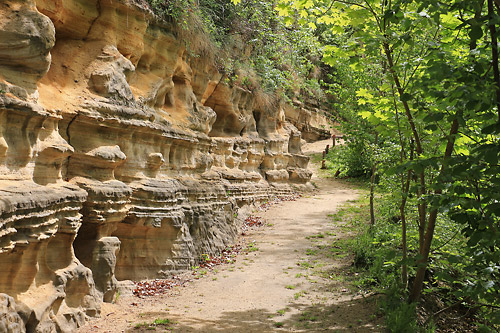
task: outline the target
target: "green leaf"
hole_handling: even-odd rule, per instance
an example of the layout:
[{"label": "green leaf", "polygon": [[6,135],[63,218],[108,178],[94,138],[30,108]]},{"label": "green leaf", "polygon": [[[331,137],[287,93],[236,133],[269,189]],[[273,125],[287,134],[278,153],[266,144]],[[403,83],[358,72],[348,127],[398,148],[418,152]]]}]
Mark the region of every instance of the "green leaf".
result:
[{"label": "green leaf", "polygon": [[406,102],[410,100],[411,100],[412,96],[411,95],[407,93],[403,93],[400,98],[402,102]]},{"label": "green leaf", "polygon": [[281,3],[276,6],[276,10],[278,11],[278,15],[281,16],[288,16],[289,14],[290,9],[289,6],[283,3]]},{"label": "green leaf", "polygon": [[307,9],[312,7],[314,6],[314,2],[311,0],[306,0],[303,5],[303,7]]},{"label": "green leaf", "polygon": [[494,204],[490,204],[485,207],[485,210],[494,214],[497,216],[500,216],[500,203],[492,203]]},{"label": "green leaf", "polygon": [[448,257],[448,261],[451,263],[459,263],[463,261],[463,258],[461,256],[455,255],[451,255],[451,253]]},{"label": "green leaf", "polygon": [[483,31],[481,26],[477,25],[473,25],[470,30],[469,32],[469,36],[472,40],[476,40],[480,39],[483,35]]},{"label": "green leaf", "polygon": [[373,98],[373,95],[367,90],[369,89],[362,88],[357,91],[356,92],[356,96],[360,97],[371,98],[369,99]]},{"label": "green leaf", "polygon": [[369,111],[362,111],[358,112],[358,113],[362,118],[367,119],[373,114]]},{"label": "green leaf", "polygon": [[331,16],[326,15],[322,17],[322,23],[324,23],[328,25],[330,25],[334,23],[335,21],[335,19]]},{"label": "green leaf", "polygon": [[492,150],[488,150],[485,155],[485,161],[491,164],[497,164],[498,162],[498,150],[490,149]]},{"label": "green leaf", "polygon": [[401,22],[401,26],[403,30],[404,31],[408,31],[412,25],[412,21],[410,19],[406,18],[404,18]]},{"label": "green leaf", "polygon": [[336,63],[335,59],[331,56],[323,56],[322,61],[327,64],[333,67],[334,67]]},{"label": "green leaf", "polygon": [[285,17],[283,21],[284,22],[286,26],[291,26],[293,23],[293,18],[289,17]]},{"label": "green leaf", "polygon": [[468,246],[474,246],[482,239],[482,235],[481,233],[476,231],[470,237],[467,243]]},{"label": "green leaf", "polygon": [[430,131],[434,131],[438,130],[438,126],[435,124],[430,124],[426,126],[425,125],[425,129]]},{"label": "green leaf", "polygon": [[482,133],[485,134],[492,134],[499,133],[500,131],[500,122],[497,122],[497,123],[487,126],[482,129]]}]

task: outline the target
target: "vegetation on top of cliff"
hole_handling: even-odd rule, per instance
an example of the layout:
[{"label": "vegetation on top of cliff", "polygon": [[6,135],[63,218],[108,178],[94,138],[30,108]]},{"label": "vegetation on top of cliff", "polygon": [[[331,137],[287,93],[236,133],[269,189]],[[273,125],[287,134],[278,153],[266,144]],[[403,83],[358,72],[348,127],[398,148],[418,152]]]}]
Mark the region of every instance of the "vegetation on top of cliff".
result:
[{"label": "vegetation on top of cliff", "polygon": [[310,27],[297,24],[290,25],[289,21],[275,10],[275,4],[269,1],[247,0],[236,4],[228,0],[174,0],[170,1],[160,0],[148,0],[151,8],[156,15],[175,24],[180,35],[190,34],[190,38],[181,38],[187,42],[186,46],[193,56],[214,56],[220,71],[225,74],[227,82],[261,94],[261,99],[285,98],[287,100],[300,100],[315,103],[325,100],[324,89],[321,85],[322,72],[321,65],[322,48],[317,32]]}]

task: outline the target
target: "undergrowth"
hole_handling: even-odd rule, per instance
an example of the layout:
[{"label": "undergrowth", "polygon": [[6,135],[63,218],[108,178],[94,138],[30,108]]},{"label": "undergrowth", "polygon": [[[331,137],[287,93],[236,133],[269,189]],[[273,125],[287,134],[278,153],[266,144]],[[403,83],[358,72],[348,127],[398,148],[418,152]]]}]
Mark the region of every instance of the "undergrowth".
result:
[{"label": "undergrowth", "polygon": [[[376,225],[369,226],[369,200],[367,196],[360,199],[352,206],[347,206],[330,216],[333,222],[347,223],[353,232],[357,233],[356,237],[335,241],[331,248],[349,249],[353,253],[352,269],[356,288],[370,294],[384,294],[380,311],[384,313],[386,329],[391,332],[438,332],[442,331],[465,332],[475,331],[490,332],[494,327],[485,322],[472,303],[462,302],[454,295],[454,284],[439,278],[444,274],[453,274],[455,284],[467,277],[467,273],[456,267],[451,269],[448,260],[455,257],[463,243],[463,239],[457,231],[457,227],[450,221],[441,223],[436,231],[437,237],[434,247],[435,258],[431,263],[425,285],[426,287],[422,300],[419,304],[407,304],[408,288],[402,284],[400,267],[402,261],[400,223],[394,216],[394,210],[388,193],[379,193],[379,203],[376,207]],[[415,224],[408,232],[410,253],[416,253],[418,246],[416,239],[418,231]],[[414,273],[409,264],[411,277]]]},{"label": "undergrowth", "polygon": [[342,145],[338,145],[328,151],[330,152],[326,156],[326,165],[328,169],[339,177],[345,178],[350,177],[354,178],[357,177],[366,178],[370,175],[373,163],[372,152],[372,148],[368,141],[358,138],[351,141],[350,144]]}]

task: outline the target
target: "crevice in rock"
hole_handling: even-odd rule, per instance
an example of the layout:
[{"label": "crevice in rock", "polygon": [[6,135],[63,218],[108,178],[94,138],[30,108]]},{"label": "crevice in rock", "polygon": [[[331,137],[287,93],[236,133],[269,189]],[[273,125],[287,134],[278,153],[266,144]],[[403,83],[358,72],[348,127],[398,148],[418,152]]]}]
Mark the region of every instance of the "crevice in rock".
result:
[{"label": "crevice in rock", "polygon": [[93,250],[94,250],[97,239],[97,230],[96,226],[88,223],[83,223],[79,230],[78,234],[73,243],[75,255],[83,265],[89,268],[91,267]]},{"label": "crevice in rock", "polygon": [[101,0],[97,0],[96,4],[96,8],[98,12],[98,14],[91,22],[88,30],[84,38],[83,39],[84,41],[88,40],[88,36],[89,36],[94,25],[97,20],[101,17],[102,11],[101,4]]},{"label": "crevice in rock", "polygon": [[[68,123],[68,124],[66,128],[66,138],[67,142],[70,146],[74,146],[71,143],[71,141],[70,128],[74,121],[78,118],[79,114],[76,114]],[[70,180],[67,177],[68,172],[67,167],[69,164],[70,160],[72,156],[70,154],[66,159],[62,166],[66,165],[65,169],[64,166],[62,172],[62,178],[66,181]]]},{"label": "crevice in rock", "polygon": [[226,78],[226,75],[222,75],[222,76],[217,83],[211,94],[207,97],[205,101],[204,106],[206,106],[206,102],[210,100],[214,93],[217,89],[222,81]]}]

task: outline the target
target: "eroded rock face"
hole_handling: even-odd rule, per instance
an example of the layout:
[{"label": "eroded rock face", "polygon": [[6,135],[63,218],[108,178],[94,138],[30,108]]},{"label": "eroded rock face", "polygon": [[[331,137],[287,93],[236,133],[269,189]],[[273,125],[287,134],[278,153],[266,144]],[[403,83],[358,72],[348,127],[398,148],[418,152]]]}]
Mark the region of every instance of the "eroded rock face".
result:
[{"label": "eroded rock face", "polygon": [[115,275],[116,255],[120,248],[120,240],[116,237],[102,237],[97,241],[93,251],[91,268],[96,288],[102,295],[103,300],[106,302],[110,302],[114,299],[117,289],[117,281]]},{"label": "eroded rock face", "polygon": [[2,78],[18,87],[18,93],[24,97],[36,98],[36,84],[38,80],[46,74],[51,62],[51,57],[49,52],[55,44],[55,30],[53,25],[49,18],[39,13],[36,9],[33,1],[13,0],[5,0],[0,5],[0,15],[3,19],[0,23],[0,71]]},{"label": "eroded rock face", "polygon": [[5,294],[0,294],[0,332],[11,333],[17,333],[26,332],[24,323],[19,315],[16,310],[15,303],[13,298]]},{"label": "eroded rock face", "polygon": [[159,277],[190,268],[203,253],[216,253],[234,241],[239,227],[235,216],[238,208],[273,196],[290,194],[294,187],[306,186],[310,178],[308,158],[301,153],[301,132],[286,120],[287,106],[280,105],[258,110],[251,92],[225,84],[210,59],[191,58],[169,27],[159,22],[145,9],[129,1],[109,0],[5,0],[0,5],[0,170],[0,331],[69,332],[82,325],[87,317],[99,315],[101,301],[113,301],[120,281]]},{"label": "eroded rock face", "polygon": [[307,106],[299,102],[297,102],[292,105],[284,105],[286,120],[295,126],[301,133],[302,138],[308,142],[312,142],[324,139],[329,139],[331,134],[331,124],[324,112],[316,107],[312,106]]}]

